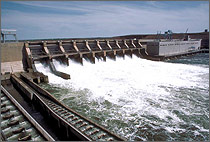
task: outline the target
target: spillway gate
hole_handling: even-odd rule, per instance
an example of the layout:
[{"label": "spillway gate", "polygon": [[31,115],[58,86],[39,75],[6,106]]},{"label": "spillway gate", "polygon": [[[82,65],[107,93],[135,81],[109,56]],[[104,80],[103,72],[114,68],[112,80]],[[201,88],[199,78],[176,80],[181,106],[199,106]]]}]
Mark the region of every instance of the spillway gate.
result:
[{"label": "spillway gate", "polygon": [[35,61],[39,61],[49,66],[51,71],[56,75],[61,77],[65,79],[70,79],[70,75],[56,70],[56,68],[51,60],[54,59],[58,60],[61,63],[66,65],[69,66],[68,58],[69,58],[83,65],[83,58],[90,61],[91,63],[95,63],[96,58],[105,60],[106,62],[106,57],[116,60],[116,56],[119,56],[124,58],[125,55],[132,57],[133,54],[139,57],[143,57],[145,53],[145,49],[142,45],[140,40],[135,40],[131,39],[121,40],[114,39],[110,40],[80,40],[58,41],[51,41],[31,42],[27,42],[24,44],[23,53],[23,67],[25,71],[33,72],[37,72],[35,65]]}]

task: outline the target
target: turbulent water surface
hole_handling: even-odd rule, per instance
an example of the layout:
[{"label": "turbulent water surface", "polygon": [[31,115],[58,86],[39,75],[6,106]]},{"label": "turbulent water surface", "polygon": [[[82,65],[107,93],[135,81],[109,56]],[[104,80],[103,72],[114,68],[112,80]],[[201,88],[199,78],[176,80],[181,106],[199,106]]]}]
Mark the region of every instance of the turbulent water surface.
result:
[{"label": "turbulent water surface", "polygon": [[104,126],[108,129],[130,140],[180,140],[184,141],[197,140],[209,140],[209,58],[208,54],[200,54],[175,60],[163,62],[157,62],[135,57],[131,58],[127,57],[123,58],[117,58],[115,62],[109,59],[105,62],[96,60],[96,64],[92,64],[84,60],[84,65],[82,66],[70,60],[70,65],[67,67],[54,60],[57,70],[70,74],[71,80],[64,80],[50,73],[49,68],[39,63],[36,64],[37,69],[45,74],[49,76],[49,84],[42,84],[41,86],[46,89],[58,99],[73,109],[97,123]]}]

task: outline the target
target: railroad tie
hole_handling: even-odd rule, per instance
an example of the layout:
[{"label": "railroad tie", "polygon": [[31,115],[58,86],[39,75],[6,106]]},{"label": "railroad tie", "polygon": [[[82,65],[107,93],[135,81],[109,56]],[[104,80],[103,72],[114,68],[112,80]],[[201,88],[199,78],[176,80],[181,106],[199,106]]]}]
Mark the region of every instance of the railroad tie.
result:
[{"label": "railroad tie", "polygon": [[5,95],[1,95],[1,99],[4,100],[6,100],[7,97]]},{"label": "railroad tie", "polygon": [[53,108],[59,108],[61,107],[55,104],[51,106],[55,107]]},{"label": "railroad tie", "polygon": [[94,127],[90,125],[88,126],[83,130],[82,131],[84,132],[89,130],[93,128]]},{"label": "railroad tie", "polygon": [[11,110],[8,108],[6,108],[2,110],[1,111],[2,114],[7,112]]},{"label": "railroad tie", "polygon": [[70,115],[68,111],[67,113],[64,114],[64,116],[66,116]]},{"label": "railroad tie", "polygon": [[1,104],[1,108],[6,107],[6,106],[5,102],[4,104]]},{"label": "railroad tie", "polygon": [[50,108],[54,110],[58,109],[58,107],[56,106],[50,106]]},{"label": "railroad tie", "polygon": [[63,110],[63,108],[60,108],[56,110],[55,111],[60,114]]},{"label": "railroad tie", "polygon": [[24,127],[20,127],[20,128],[13,130],[12,133],[16,134],[21,132],[26,129]]},{"label": "railroad tie", "polygon": [[74,117],[72,120],[72,121],[77,120],[78,120],[78,117]]},{"label": "railroad tie", "polygon": [[56,106],[54,103],[50,102],[48,102],[48,105],[55,106]]},{"label": "railroad tie", "polygon": [[47,103],[47,104],[52,107],[55,106],[56,106],[56,105],[50,102]]},{"label": "railroad tie", "polygon": [[58,106],[54,107],[58,110],[63,108],[62,107]]},{"label": "railroad tie", "polygon": [[57,112],[58,112],[64,109],[61,109],[63,108],[58,107],[53,110]]},{"label": "railroad tie", "polygon": [[54,109],[58,107],[57,105],[51,105],[53,106],[49,105],[52,109]]},{"label": "railroad tie", "polygon": [[80,119],[79,121],[75,122],[75,124],[78,124],[84,121]]},{"label": "railroad tie", "polygon": [[13,133],[11,132],[7,132],[9,133],[4,134],[5,138],[7,139],[12,136],[13,136]]},{"label": "railroad tie", "polygon": [[66,114],[67,112],[64,108],[63,110],[58,113],[62,114]]},{"label": "railroad tie", "polygon": [[26,141],[31,139],[31,135],[30,134],[26,136],[21,138],[18,138],[18,141]]},{"label": "railroad tie", "polygon": [[103,133],[97,136],[98,138],[99,139],[100,139],[104,136],[106,136],[106,133]]},{"label": "railroad tie", "polygon": [[90,133],[89,136],[93,135],[99,132],[99,131],[100,130],[96,129]]},{"label": "railroad tie", "polygon": [[78,127],[80,128],[87,125],[87,123],[85,122]]},{"label": "railroad tie", "polygon": [[68,122],[72,120],[69,120],[68,119],[72,117],[74,117],[74,115],[72,114],[70,115],[66,118],[66,120],[67,118]]},{"label": "railroad tie", "polygon": [[26,141],[31,139],[31,135],[29,133],[28,135],[24,132],[22,132],[19,137],[18,140],[19,141]]},{"label": "railroad tie", "polygon": [[53,109],[56,113],[58,109],[61,109],[57,107],[53,107]]},{"label": "railroad tie", "polygon": [[64,112],[63,110],[63,112],[59,114],[65,119],[66,116],[70,114],[66,111]]},{"label": "railroad tie", "polygon": [[113,138],[108,138],[107,141],[114,141]]},{"label": "railroad tie", "polygon": [[1,118],[5,119],[3,120],[8,119],[14,117],[14,114],[7,114]]},{"label": "railroad tie", "polygon": [[19,120],[13,120],[11,121],[6,125],[11,126],[18,124],[19,124]]}]

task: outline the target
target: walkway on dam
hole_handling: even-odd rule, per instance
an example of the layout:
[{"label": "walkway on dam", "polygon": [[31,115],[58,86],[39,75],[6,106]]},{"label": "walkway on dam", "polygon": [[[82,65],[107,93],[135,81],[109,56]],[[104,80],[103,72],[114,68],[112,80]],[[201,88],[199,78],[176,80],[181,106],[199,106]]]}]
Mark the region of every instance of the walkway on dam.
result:
[{"label": "walkway on dam", "polygon": [[22,61],[13,61],[11,62],[1,62],[1,73],[4,74],[6,73],[4,72],[12,72],[10,73],[14,72],[12,73],[24,71],[23,68]]}]

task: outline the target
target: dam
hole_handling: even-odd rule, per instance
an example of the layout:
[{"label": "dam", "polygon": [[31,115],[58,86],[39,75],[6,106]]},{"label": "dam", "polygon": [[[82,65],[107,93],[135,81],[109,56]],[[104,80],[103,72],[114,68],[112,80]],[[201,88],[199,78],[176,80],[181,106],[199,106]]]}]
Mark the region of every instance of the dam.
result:
[{"label": "dam", "polygon": [[[22,53],[23,58],[22,62],[24,71],[2,74],[1,98],[2,106],[5,110],[1,114],[3,119],[8,120],[1,124],[2,132],[2,140],[65,140],[106,141],[145,140],[165,140],[166,136],[170,135],[169,141],[173,139],[169,125],[166,121],[167,120],[180,129],[182,129],[187,126],[190,132],[199,129],[199,135],[201,139],[208,139],[206,132],[206,127],[196,123],[191,125],[183,123],[176,110],[170,111],[165,108],[163,104],[170,105],[167,101],[171,100],[174,106],[177,102],[172,100],[176,97],[176,88],[180,89],[185,89],[198,86],[199,92],[204,94],[202,99],[206,100],[206,84],[207,80],[201,81],[197,75],[197,71],[205,78],[207,74],[207,65],[201,66],[193,66],[189,65],[173,64],[169,62],[153,62],[177,58],[183,56],[194,55],[201,59],[197,53],[206,54],[207,50],[200,49],[192,52],[186,52],[182,54],[173,56],[159,56],[149,55],[146,47],[151,40],[133,39],[127,39],[123,40],[115,39],[102,39],[88,40],[65,40],[43,41],[28,41],[23,44]],[[28,127],[19,126],[19,128],[8,132],[8,128],[12,125],[17,126],[23,122],[30,124],[32,131],[28,130]],[[17,114],[9,109],[11,104],[16,106],[15,110],[21,111]],[[187,90],[185,96],[190,97],[191,92],[196,90]],[[19,124],[15,118],[20,115],[24,116],[24,120],[18,118]],[[176,78],[179,74],[183,74],[187,72],[189,76],[183,76]],[[151,122],[155,119],[159,121],[155,125]],[[151,70],[160,70],[160,75]],[[172,96],[167,90],[170,90],[175,92]],[[153,77],[143,76],[148,73]],[[191,82],[187,80],[188,77],[192,77]],[[151,90],[156,90],[156,96],[151,94],[155,93]],[[162,122],[163,127],[156,126]],[[16,139],[10,136],[17,134]],[[180,122],[180,127],[174,124]],[[187,138],[187,133],[182,135]],[[179,103],[185,103],[179,99]],[[179,84],[184,79],[186,79],[183,83]],[[127,68],[122,71],[123,66]],[[154,106],[161,105],[155,109]],[[154,131],[152,135],[147,134]],[[174,79],[174,83],[169,81]],[[162,103],[157,102],[156,99],[162,102]],[[170,100],[165,101],[166,97]],[[163,128],[167,130],[163,132]],[[166,72],[171,72],[171,75]],[[9,101],[13,102],[8,104]],[[190,108],[194,105],[188,107]]]},{"label": "dam", "polygon": [[[116,60],[116,56],[123,57],[123,59],[126,54],[132,58],[132,55],[136,55],[138,57],[159,61],[162,60],[171,59],[169,58],[185,55],[191,55],[196,53],[205,52],[209,51],[204,49],[205,50],[200,49],[201,40],[195,41],[176,41],[176,44],[182,42],[177,46],[180,48],[167,46],[163,49],[155,46],[158,42],[153,42],[151,41],[147,42],[147,48],[144,48],[142,44],[140,39],[127,39],[125,40],[84,40],[72,41],[49,41],[33,42],[29,42],[24,44],[23,53],[23,67],[25,71],[30,71],[37,72],[34,64],[37,60],[49,66],[51,71],[55,74],[65,79],[70,79],[70,75],[64,73],[56,70],[52,60],[53,59],[59,60],[62,64],[69,66],[68,58],[69,58],[78,62],[82,65],[83,63],[82,57],[88,60],[92,63],[95,63],[95,59],[102,58],[105,62],[107,57]],[[159,53],[164,52],[164,54],[155,55],[154,53],[157,52],[157,48],[159,51]],[[171,43],[174,41],[169,41],[167,43]],[[163,42],[162,41],[160,45],[161,47]],[[193,50],[190,48],[193,47]],[[164,45],[170,45],[166,44]]]}]

